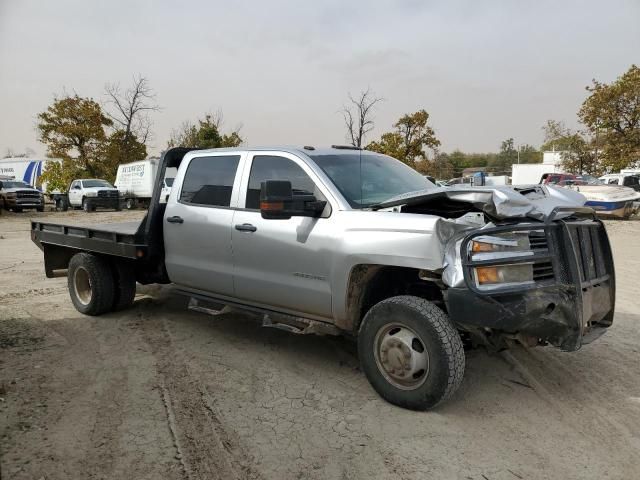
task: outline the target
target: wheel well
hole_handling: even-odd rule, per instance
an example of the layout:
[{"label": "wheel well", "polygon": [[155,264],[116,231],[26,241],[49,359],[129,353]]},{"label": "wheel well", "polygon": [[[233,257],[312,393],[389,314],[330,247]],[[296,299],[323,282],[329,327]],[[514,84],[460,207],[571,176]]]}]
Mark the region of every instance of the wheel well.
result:
[{"label": "wheel well", "polygon": [[357,265],[352,269],[349,281],[347,299],[347,323],[345,329],[357,332],[362,320],[370,308],[381,301],[397,295],[411,295],[426,299],[434,303],[444,310],[445,306],[441,289],[436,282],[440,275],[430,271],[433,280],[424,280],[419,277],[420,269],[404,267],[377,265]]}]

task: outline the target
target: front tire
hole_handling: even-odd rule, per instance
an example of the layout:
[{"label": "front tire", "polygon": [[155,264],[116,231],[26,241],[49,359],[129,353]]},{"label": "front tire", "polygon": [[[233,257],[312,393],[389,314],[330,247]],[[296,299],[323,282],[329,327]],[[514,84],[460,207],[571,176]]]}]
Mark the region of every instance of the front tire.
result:
[{"label": "front tire", "polygon": [[361,365],[371,385],[384,399],[395,405],[415,410],[429,410],[452,396],[461,384],[465,366],[465,357],[462,341],[457,331],[445,313],[431,302],[415,296],[395,296],[382,301],[372,307],[365,316],[358,335],[358,352]]},{"label": "front tire", "polygon": [[82,209],[86,212],[88,213],[92,211],[92,206],[87,198],[83,198],[82,201]]},{"label": "front tire", "polygon": [[68,268],[68,287],[71,299],[75,307],[80,313],[93,316],[100,315],[111,310],[114,303],[114,277],[109,263],[103,259],[94,255],[86,253],[78,253],[71,258]]}]

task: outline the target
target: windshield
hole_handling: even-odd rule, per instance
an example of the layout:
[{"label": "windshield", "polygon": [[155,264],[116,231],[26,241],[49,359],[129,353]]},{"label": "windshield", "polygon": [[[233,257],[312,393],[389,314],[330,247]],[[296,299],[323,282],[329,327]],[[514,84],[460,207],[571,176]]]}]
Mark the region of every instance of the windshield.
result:
[{"label": "windshield", "polygon": [[172,187],[174,180],[174,178],[168,177],[164,180],[166,186],[168,187]]},{"label": "windshield", "polygon": [[436,187],[421,174],[392,157],[368,152],[359,152],[362,154],[354,153],[319,155],[308,155],[327,175],[346,199],[352,208],[366,208],[390,199],[395,196],[411,192],[434,188]]},{"label": "windshield", "polygon": [[94,180],[83,180],[83,184],[84,188],[99,187],[107,187],[114,188],[110,183],[104,180],[101,180],[98,179]]},{"label": "windshield", "polygon": [[591,185],[600,185],[604,183],[599,179],[593,176],[585,174],[577,177],[579,179],[586,183],[584,184]]},{"label": "windshield", "polygon": [[3,188],[7,189],[18,188],[32,188],[31,186],[23,182],[19,181],[4,181],[0,182]]}]

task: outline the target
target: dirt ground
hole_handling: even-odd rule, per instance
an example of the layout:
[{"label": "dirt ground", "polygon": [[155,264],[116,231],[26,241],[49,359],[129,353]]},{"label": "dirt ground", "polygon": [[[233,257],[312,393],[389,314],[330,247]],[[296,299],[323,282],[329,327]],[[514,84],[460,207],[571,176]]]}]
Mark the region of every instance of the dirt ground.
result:
[{"label": "dirt ground", "polygon": [[343,339],[297,335],[261,327],[250,317],[235,311],[215,317],[187,310],[185,300],[172,294],[170,288],[139,287],[133,309],[96,318],[77,314],[68,297],[65,278],[45,279],[41,252],[29,239],[29,219],[34,217],[73,222],[103,222],[141,218],[141,212],[66,213],[0,215],[0,442],[2,479],[250,479],[455,478],[484,480],[545,479],[631,479],[640,477],[640,226],[640,221],[606,222],[614,248],[618,285],[615,324],[603,338],[575,353],[564,353],[552,348],[520,349],[492,356],[481,350],[467,351],[467,369],[461,389],[450,401],[433,412],[419,413],[396,408],[379,399],[359,370],[354,344]]}]

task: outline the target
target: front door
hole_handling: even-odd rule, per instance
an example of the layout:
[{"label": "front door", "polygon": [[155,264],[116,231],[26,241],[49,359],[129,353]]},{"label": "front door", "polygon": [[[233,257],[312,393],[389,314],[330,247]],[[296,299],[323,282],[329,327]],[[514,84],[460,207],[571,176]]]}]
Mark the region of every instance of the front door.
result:
[{"label": "front door", "polygon": [[286,310],[296,311],[322,317],[331,317],[330,263],[332,238],[328,220],[329,205],[325,210],[324,218],[296,217],[286,220],[266,220],[262,218],[259,209],[260,184],[267,180],[290,180],[294,193],[312,193],[320,200],[325,200],[325,196],[311,177],[312,173],[297,157],[287,154],[269,155],[255,152],[247,163],[251,169],[246,168],[239,199],[239,208],[233,220],[232,241],[235,270],[234,277],[236,296],[249,302],[258,303]]},{"label": "front door", "polygon": [[69,203],[73,206],[81,206],[81,191],[82,193],[80,181],[77,180],[72,182],[68,194]]},{"label": "front door", "polygon": [[234,187],[238,168],[242,155],[225,153],[194,157],[189,160],[185,170],[181,169],[176,182],[177,190],[172,191],[164,216],[165,263],[170,280],[178,285],[224,296],[234,296],[233,281],[233,261],[231,245],[231,230],[234,211],[231,206],[238,187]]}]

